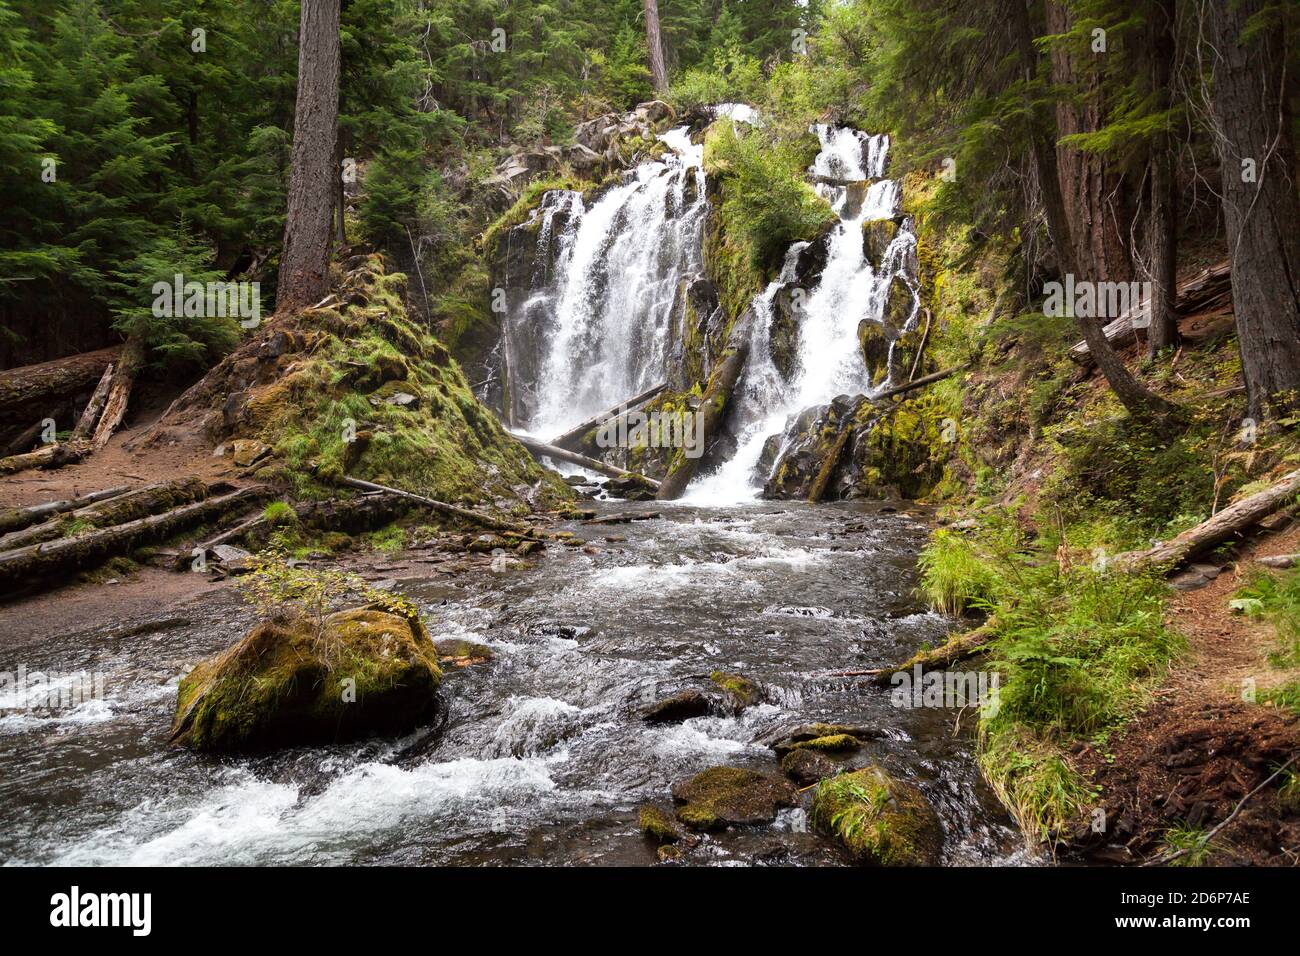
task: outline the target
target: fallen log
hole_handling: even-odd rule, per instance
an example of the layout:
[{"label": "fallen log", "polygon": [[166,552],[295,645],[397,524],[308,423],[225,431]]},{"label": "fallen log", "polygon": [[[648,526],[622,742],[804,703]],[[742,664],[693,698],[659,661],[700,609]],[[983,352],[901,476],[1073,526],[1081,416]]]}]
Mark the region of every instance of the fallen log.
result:
[{"label": "fallen log", "polygon": [[144,364],[145,352],[143,344],[139,339],[131,338],[125,345],[109,386],[102,413],[91,440],[93,449],[98,450],[104,446],[125,418],[131,393],[137,375]]},{"label": "fallen log", "polygon": [[550,442],[554,446],[576,451],[585,435],[612,419],[616,419],[651,400],[667,389],[667,383],[661,383],[572,428]]},{"label": "fallen log", "polygon": [[[1216,298],[1231,292],[1230,263],[1225,260],[1198,273],[1178,286],[1175,301],[1175,313],[1188,314],[1201,310]],[[1112,342],[1134,332],[1136,328],[1149,328],[1149,303],[1139,303],[1106,325],[1103,330],[1108,342]],[[1088,365],[1092,360],[1086,341],[1078,341],[1069,351],[1070,359]]]},{"label": "fallen log", "polygon": [[103,500],[89,503],[68,513],[59,514],[42,523],[11,532],[0,538],[0,550],[9,550],[68,536],[73,531],[110,527],[200,500],[208,496],[209,488],[202,479],[194,477],[154,483]]},{"label": "fallen log", "polygon": [[[751,309],[737,321],[730,334],[727,346],[720,357],[706,388],[700,408],[695,413],[703,416],[700,427],[701,451],[707,450],[710,437],[721,425],[733,392],[748,359],[751,323],[755,320]],[[688,457],[684,449],[678,449],[659,488],[657,495],[658,500],[672,500],[680,497],[697,471],[701,457]]]},{"label": "fallen log", "polygon": [[160,540],[189,526],[214,520],[232,508],[267,496],[270,490],[266,486],[255,485],[186,505],[164,512],[72,537],[27,546],[0,553],[0,584],[11,584],[30,578],[59,576],[98,565],[112,556],[124,554],[143,543]]},{"label": "fallen log", "polygon": [[52,515],[75,510],[84,506],[116,497],[130,491],[130,486],[116,486],[70,499],[62,499],[28,507],[11,509],[0,512],[0,534],[7,534],[24,528],[48,518]]},{"label": "fallen log", "polygon": [[569,450],[535,440],[524,435],[512,434],[515,439],[534,455],[540,457],[549,457],[570,462],[615,478],[631,479],[644,484],[652,490],[659,490],[660,482]]},{"label": "fallen log", "polygon": [[893,387],[876,394],[868,396],[872,402],[879,402],[889,398],[895,397],[934,383],[969,368],[969,363],[962,364],[916,379],[899,386]]},{"label": "fallen log", "polygon": [[92,450],[89,443],[84,442],[53,443],[34,451],[0,459],[0,476],[11,474],[34,468],[54,469],[80,461]]},{"label": "fallen log", "polygon": [[522,534],[527,530],[515,523],[436,500],[425,496],[346,476],[337,479],[340,483],[363,491],[382,492],[416,502],[442,514],[472,522],[495,530],[516,532]]},{"label": "fallen log", "polygon": [[32,450],[45,426],[43,421],[37,421],[26,428],[10,441],[3,451],[3,457],[21,454]]},{"label": "fallen log", "polygon": [[828,453],[808,492],[807,499],[809,503],[820,503],[824,495],[832,475],[854,430],[851,421],[841,422],[840,430],[834,444]]},{"label": "fallen log", "polygon": [[1186,561],[1229,540],[1276,511],[1295,502],[1300,493],[1300,469],[1288,474],[1265,490],[1236,502],[1201,524],[1181,533],[1170,541],[1161,543],[1147,550],[1126,552],[1116,556],[1111,563],[1118,569],[1132,571],[1164,566],[1172,569]]},{"label": "fallen log", "polygon": [[938,647],[916,653],[906,661],[894,667],[883,668],[870,673],[876,684],[888,685],[895,674],[913,671],[918,665],[922,672],[944,669],[959,661],[979,653],[996,637],[997,627],[995,618],[989,618],[985,623],[972,630],[951,635],[947,641]]},{"label": "fallen log", "polygon": [[1267,556],[1256,558],[1256,562],[1270,568],[1281,569],[1288,569],[1300,564],[1300,554],[1288,554],[1286,555]]},{"label": "fallen log", "polygon": [[62,399],[76,394],[96,382],[101,376],[106,366],[115,361],[120,351],[119,345],[95,351],[82,353],[42,363],[14,368],[0,372],[0,414],[46,406],[54,399]]},{"label": "fallen log", "polygon": [[106,368],[74,429],[72,436],[73,440],[83,440],[88,438],[92,435],[106,404],[114,376],[115,364],[110,363]]}]

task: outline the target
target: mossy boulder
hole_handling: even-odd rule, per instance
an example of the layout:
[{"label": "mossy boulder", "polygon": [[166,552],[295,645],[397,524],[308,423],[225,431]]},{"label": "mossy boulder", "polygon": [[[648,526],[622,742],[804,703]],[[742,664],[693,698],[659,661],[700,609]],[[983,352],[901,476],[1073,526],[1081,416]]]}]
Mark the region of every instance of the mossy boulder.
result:
[{"label": "mossy boulder", "polygon": [[778,777],[749,769],[723,766],[712,768],[674,786],[672,792],[677,808],[677,819],[691,829],[708,831],[724,829],[729,826],[755,826],[772,822],[780,808],[794,806],[797,800],[797,791],[789,782]]},{"label": "mossy boulder", "polygon": [[878,267],[881,263],[890,244],[898,234],[899,224],[897,220],[891,219],[865,221],[862,226],[864,245],[864,253],[870,263]]},{"label": "mossy boulder", "polygon": [[435,717],[441,673],[436,648],[419,619],[372,608],[357,608],[331,614],[319,624],[308,617],[264,621],[232,648],[199,664],[181,680],[171,741],[204,752],[247,752],[405,733]]},{"label": "mossy boulder", "polygon": [[755,683],[742,675],[717,671],[710,673],[710,680],[725,692],[734,711],[738,713],[759,700],[759,689]]},{"label": "mossy boulder", "polygon": [[780,734],[771,745],[778,758],[783,758],[788,754],[797,750],[811,750],[821,752],[845,752],[858,749],[863,741],[884,736],[881,731],[864,726],[821,722],[816,722],[797,726]]},{"label": "mossy boulder", "polygon": [[670,812],[654,804],[644,804],[638,810],[638,827],[643,836],[659,845],[677,843],[684,835],[681,827],[673,818]]},{"label": "mossy boulder", "polygon": [[780,766],[782,773],[801,786],[808,786],[835,774],[839,768],[835,762],[821,753],[806,749],[798,749],[788,753],[781,759]]},{"label": "mossy boulder", "polygon": [[676,723],[694,718],[708,715],[712,709],[712,703],[708,696],[694,688],[682,690],[649,706],[642,712],[642,719],[647,723],[655,724],[666,723]]},{"label": "mossy boulder", "polygon": [[915,786],[898,780],[879,767],[873,766],[822,781],[815,792],[812,814],[813,824],[836,839],[858,863],[888,866],[937,865],[942,844],[942,830],[935,810]]}]

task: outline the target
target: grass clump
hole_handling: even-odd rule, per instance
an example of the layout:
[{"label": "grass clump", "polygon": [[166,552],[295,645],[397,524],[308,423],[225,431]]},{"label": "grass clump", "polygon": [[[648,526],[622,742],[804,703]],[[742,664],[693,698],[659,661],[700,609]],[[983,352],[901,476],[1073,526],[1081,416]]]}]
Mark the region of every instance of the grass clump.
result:
[{"label": "grass clump", "polygon": [[919,790],[892,777],[879,767],[868,768],[824,780],[816,788],[811,818],[814,825],[834,836],[857,862],[888,866],[932,865],[937,862],[939,847],[939,824],[936,814]]},{"label": "grass clump", "polygon": [[1290,570],[1280,573],[1273,573],[1260,570],[1251,575],[1245,586],[1237,591],[1233,604],[1252,616],[1261,616],[1274,627],[1280,642],[1279,647],[1269,655],[1269,663],[1278,668],[1290,668],[1300,666],[1300,571]]},{"label": "grass clump", "polygon": [[1169,829],[1164,836],[1165,851],[1171,853],[1182,852],[1182,855],[1170,860],[1170,865],[1185,867],[1199,867],[1206,864],[1211,853],[1217,849],[1206,831],[1201,828],[1179,824]]},{"label": "grass clump", "polygon": [[971,609],[984,609],[996,603],[999,587],[998,574],[987,559],[981,556],[972,542],[956,531],[938,530],[918,558],[921,572],[921,590],[933,607],[942,613],[955,616]]}]

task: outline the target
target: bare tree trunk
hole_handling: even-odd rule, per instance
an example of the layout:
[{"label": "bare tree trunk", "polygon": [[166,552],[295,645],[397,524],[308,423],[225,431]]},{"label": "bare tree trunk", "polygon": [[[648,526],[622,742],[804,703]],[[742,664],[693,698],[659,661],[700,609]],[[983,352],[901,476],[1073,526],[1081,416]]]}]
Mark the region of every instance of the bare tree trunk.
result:
[{"label": "bare tree trunk", "polygon": [[[1150,323],[1147,334],[1147,355],[1153,359],[1162,349],[1176,346],[1180,339],[1175,308],[1177,275],[1177,179],[1173,138],[1167,129],[1154,136],[1149,164],[1151,208],[1147,233],[1152,292],[1150,303]],[[1173,0],[1154,0],[1148,11],[1148,29],[1152,92],[1156,98],[1157,109],[1163,112],[1170,108],[1173,66],[1176,47]]]},{"label": "bare tree trunk", "polygon": [[1295,157],[1291,134],[1292,123],[1283,89],[1286,64],[1282,30],[1273,25],[1257,31],[1247,43],[1241,36],[1247,21],[1264,7],[1264,0],[1207,3],[1213,63],[1213,110],[1220,161],[1224,215],[1232,270],[1233,301],[1250,416],[1259,418],[1270,408],[1277,411],[1300,408],[1300,229],[1300,210],[1293,173]]},{"label": "bare tree trunk", "polygon": [[643,0],[645,17],[648,54],[654,87],[657,93],[662,94],[668,91],[668,83],[660,32],[660,25],[657,0]]},{"label": "bare tree trunk", "polygon": [[[1122,360],[1106,338],[1101,320],[1090,316],[1078,316],[1076,320],[1092,355],[1117,397],[1133,417],[1143,419],[1168,420],[1178,412],[1177,406],[1151,392],[1129,373]],[[1059,179],[1056,149],[1051,139],[1035,128],[1030,133],[1032,151],[1051,238],[1062,272],[1078,276],[1075,249]],[[1037,75],[1037,60],[1026,0],[1016,0],[1008,5],[1026,81],[1031,83]]]},{"label": "bare tree trunk", "polygon": [[328,264],[332,214],[334,206],[334,160],[337,125],[340,68],[340,0],[301,0],[298,77],[287,213],[277,295],[277,311],[299,309],[318,302],[329,290]]}]

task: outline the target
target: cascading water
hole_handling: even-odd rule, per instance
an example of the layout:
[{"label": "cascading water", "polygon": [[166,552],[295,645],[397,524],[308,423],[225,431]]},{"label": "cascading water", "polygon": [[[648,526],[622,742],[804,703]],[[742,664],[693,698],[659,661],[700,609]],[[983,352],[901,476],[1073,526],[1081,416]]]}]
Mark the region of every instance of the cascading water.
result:
[{"label": "cascading water", "polygon": [[[839,220],[826,237],[826,260],[816,286],[803,296],[798,335],[798,354],[793,376],[787,382],[775,367],[771,351],[771,333],[777,294],[796,280],[795,263],[807,244],[797,244],[789,251],[781,274],[754,301],[749,360],[733,400],[732,423],[738,438],[736,454],[712,475],[697,482],[685,498],[689,503],[717,505],[753,499],[761,486],[755,471],[769,436],[781,433],[790,417],[842,394],[870,393],[873,385],[858,343],[858,327],[862,319],[882,323],[890,287],[897,277],[915,292],[915,236],[906,220],[875,267],[865,254],[862,227],[865,222],[896,217],[901,193],[897,182],[883,178],[888,154],[888,136],[868,136],[856,130],[819,125],[813,128],[823,146],[811,169],[819,193],[830,202]],[[903,329],[915,322],[915,300]]]},{"label": "cascading water", "polygon": [[[681,127],[660,136],[670,149],[660,160],[643,163],[588,206],[581,194],[567,191],[550,192],[536,214],[540,259],[555,265],[540,273],[530,294],[505,320],[506,367],[512,370],[526,364],[518,354],[521,329],[530,326],[527,339],[542,356],[534,382],[510,381],[512,393],[531,388],[530,401],[516,406],[516,426],[547,439],[624,398],[657,384],[663,378],[679,281],[684,274],[700,269],[701,230],[707,206],[701,147],[690,142],[687,128]],[[551,235],[557,218],[565,222],[557,235]],[[551,243],[560,244],[553,257],[548,250]]]}]

